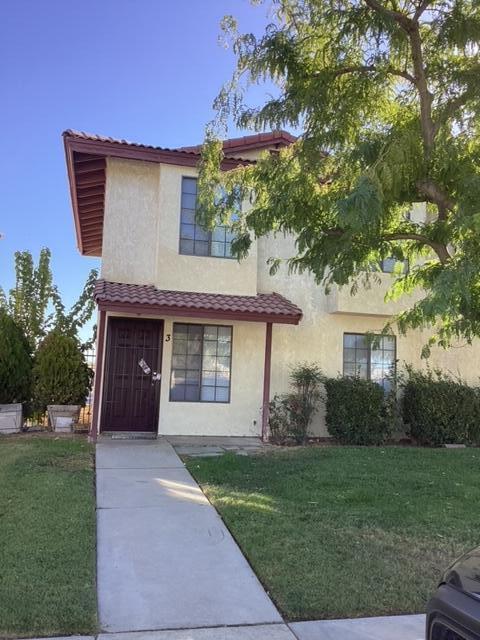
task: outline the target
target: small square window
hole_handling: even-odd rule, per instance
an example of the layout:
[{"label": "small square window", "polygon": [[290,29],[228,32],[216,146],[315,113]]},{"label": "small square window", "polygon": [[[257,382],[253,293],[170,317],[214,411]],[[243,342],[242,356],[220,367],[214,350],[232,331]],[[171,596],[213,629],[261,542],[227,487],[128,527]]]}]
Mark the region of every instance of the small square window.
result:
[{"label": "small square window", "polygon": [[209,239],[209,232],[198,225],[196,225],[195,228],[195,240],[198,241],[202,241],[208,243]]},{"label": "small square window", "polygon": [[194,241],[180,239],[180,253],[186,255],[193,255],[194,251]]},{"label": "small square window", "polygon": [[183,193],[182,196],[182,208],[184,209],[188,209],[195,210],[196,208],[196,194]]},{"label": "small square window", "polygon": [[229,398],[229,389],[224,387],[216,387],[215,390],[215,401],[220,402],[228,402]]},{"label": "small square window", "polygon": [[181,214],[181,218],[182,224],[190,224],[195,225],[196,223],[196,213],[194,210],[188,209],[182,209]]},{"label": "small square window", "polygon": [[206,370],[202,371],[202,384],[208,386],[215,386],[216,378],[216,376],[215,371],[204,371]]},{"label": "small square window", "polygon": [[191,385],[187,385],[185,388],[185,401],[198,401],[199,397],[199,388],[196,384],[195,386]]},{"label": "small square window", "polygon": [[204,340],[211,340],[216,341],[218,336],[218,329],[216,326],[210,325],[206,325],[203,334]]},{"label": "small square window", "polygon": [[180,231],[182,240],[194,240],[195,238],[195,225],[191,224],[186,224],[182,223],[181,225],[181,229]]},{"label": "small square window", "polygon": [[184,177],[182,183],[182,191],[187,194],[195,194],[196,196],[197,190],[197,180],[196,178],[192,178]]},{"label": "small square window", "polygon": [[224,327],[220,326],[219,328],[218,326],[218,336],[219,340],[229,342],[231,342],[231,328],[229,327]]},{"label": "small square window", "polygon": [[225,241],[225,235],[226,231],[225,227],[221,226],[213,229],[212,234],[212,241],[217,242],[224,243]]},{"label": "small square window", "polygon": [[208,242],[199,241],[195,241],[194,255],[203,256],[208,256],[209,252],[209,249]]},{"label": "small square window", "polygon": [[182,323],[174,323],[173,334],[171,382],[170,401],[201,402],[229,402],[230,390],[231,344],[232,328],[213,325],[193,325]]},{"label": "small square window", "polygon": [[[179,252],[185,255],[208,256],[223,258],[231,258],[231,242],[235,235],[227,225],[219,224],[211,230],[205,229],[196,221],[197,197],[197,178],[183,177],[182,182]],[[238,214],[232,215],[232,220],[238,219]],[[240,203],[238,209],[240,210]]]},{"label": "small square window", "polygon": [[217,242],[212,242],[211,245],[211,255],[217,257],[224,257],[225,253],[225,243]]},{"label": "small square window", "polygon": [[215,387],[213,386],[202,386],[201,395],[201,399],[202,401],[211,402],[215,401]]},{"label": "small square window", "polygon": [[396,362],[396,336],[374,336],[372,341],[367,340],[367,336],[363,334],[344,334],[343,347],[343,372],[345,376],[356,377],[373,380],[388,390],[391,384],[391,378],[395,374]]}]

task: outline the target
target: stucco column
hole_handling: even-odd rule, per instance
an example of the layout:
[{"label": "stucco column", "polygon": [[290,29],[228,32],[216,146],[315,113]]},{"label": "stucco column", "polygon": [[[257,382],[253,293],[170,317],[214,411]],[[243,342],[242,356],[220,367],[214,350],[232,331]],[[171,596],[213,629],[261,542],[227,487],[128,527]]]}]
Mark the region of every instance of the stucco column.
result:
[{"label": "stucco column", "polygon": [[94,383],[93,396],[93,408],[92,417],[89,434],[89,440],[95,443],[97,439],[101,402],[101,381],[103,376],[104,354],[105,333],[106,325],[106,310],[100,310],[99,312],[97,332],[96,353],[96,362]]},{"label": "stucco column", "polygon": [[268,421],[269,413],[270,391],[271,363],[272,331],[272,322],[266,322],[265,345],[264,375],[263,392],[262,421],[262,440],[266,441],[268,437]]}]

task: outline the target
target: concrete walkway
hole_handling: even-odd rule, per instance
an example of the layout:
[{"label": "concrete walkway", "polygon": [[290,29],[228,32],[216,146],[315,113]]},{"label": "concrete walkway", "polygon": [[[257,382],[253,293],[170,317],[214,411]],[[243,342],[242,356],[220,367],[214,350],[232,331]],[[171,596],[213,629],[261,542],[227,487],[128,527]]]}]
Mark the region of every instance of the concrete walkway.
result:
[{"label": "concrete walkway", "polygon": [[[108,632],[187,629],[209,627],[273,624],[268,630],[276,633],[264,637],[287,639],[290,632],[284,627],[280,616],[221,520],[168,442],[164,441],[106,441],[97,444],[97,546],[99,615],[101,628]],[[247,631],[237,638],[258,638]],[[171,638],[198,637],[178,633]],[[230,637],[215,634],[211,638]]]}]

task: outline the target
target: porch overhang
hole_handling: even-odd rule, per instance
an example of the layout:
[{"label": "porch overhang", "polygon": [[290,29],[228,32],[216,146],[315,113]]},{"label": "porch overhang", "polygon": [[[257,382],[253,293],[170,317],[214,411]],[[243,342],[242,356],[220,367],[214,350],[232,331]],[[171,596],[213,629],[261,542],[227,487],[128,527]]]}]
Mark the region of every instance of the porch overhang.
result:
[{"label": "porch overhang", "polygon": [[302,310],[284,297],[276,293],[260,294],[253,296],[162,290],[150,285],[129,284],[98,280],[95,288],[94,297],[100,310],[113,312],[199,318],[218,320],[241,321],[298,325],[302,317]]},{"label": "porch overhang", "polygon": [[142,285],[111,282],[102,279],[96,282],[94,297],[99,309],[99,317],[97,335],[97,365],[95,374],[93,415],[90,433],[91,439],[95,441],[99,430],[100,400],[104,363],[104,348],[107,325],[107,312],[130,315],[167,316],[202,318],[214,321],[245,321],[265,324],[265,345],[262,414],[262,439],[267,440],[270,392],[272,338],[272,323],[298,325],[302,317],[302,309],[277,293],[259,294],[252,296],[161,290],[151,285]]}]

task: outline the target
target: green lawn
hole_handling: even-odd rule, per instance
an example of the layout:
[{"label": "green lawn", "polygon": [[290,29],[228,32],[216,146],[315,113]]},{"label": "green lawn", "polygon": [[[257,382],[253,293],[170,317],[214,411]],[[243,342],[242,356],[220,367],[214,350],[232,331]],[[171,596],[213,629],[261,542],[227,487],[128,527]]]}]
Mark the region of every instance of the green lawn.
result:
[{"label": "green lawn", "polygon": [[458,555],[480,542],[480,449],[450,450],[438,449],[329,447],[289,450],[252,457],[242,457],[229,454],[218,458],[190,459],[187,465],[222,516],[261,580],[285,616],[291,620],[352,617],[422,612],[443,570]]},{"label": "green lawn", "polygon": [[95,577],[95,516],[93,451],[84,439],[41,437],[26,437],[10,438],[2,437],[0,441],[0,637],[36,636],[95,632],[97,627]]}]

